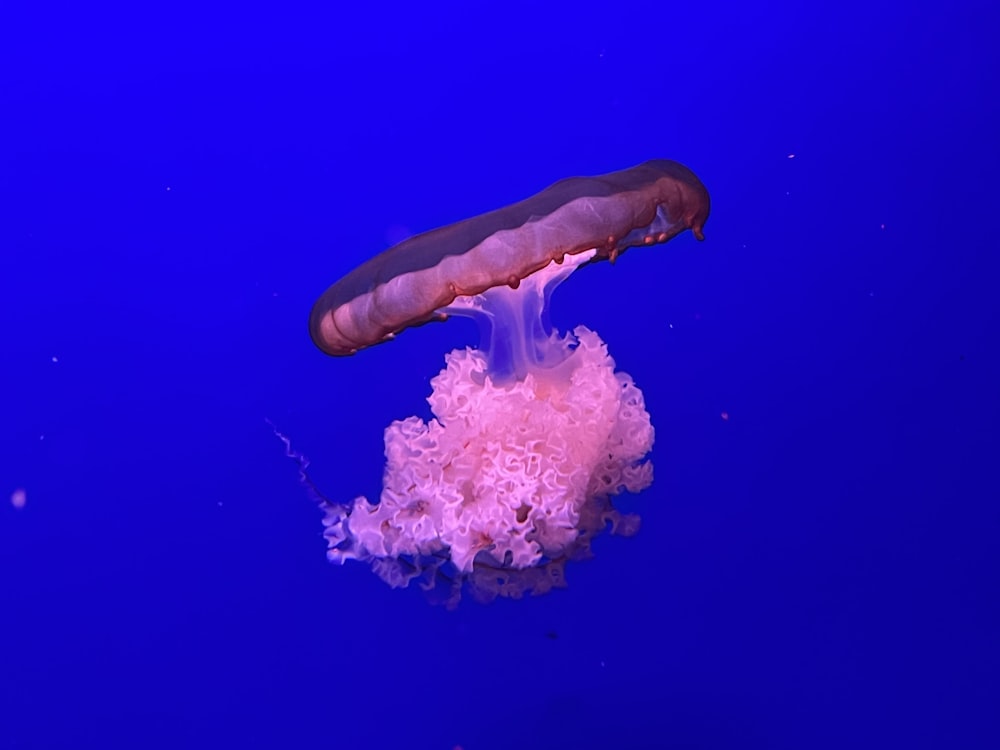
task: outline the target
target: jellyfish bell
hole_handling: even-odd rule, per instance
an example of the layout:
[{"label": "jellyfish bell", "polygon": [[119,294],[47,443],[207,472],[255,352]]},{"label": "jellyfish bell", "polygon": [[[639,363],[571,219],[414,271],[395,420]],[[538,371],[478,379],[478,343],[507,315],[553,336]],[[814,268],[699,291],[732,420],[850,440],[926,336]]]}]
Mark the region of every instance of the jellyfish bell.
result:
[{"label": "jellyfish bell", "polygon": [[310,319],[311,338],[322,351],[340,357],[391,339],[409,327],[458,315],[476,318],[482,332],[480,348],[451,351],[428,399],[435,418],[427,422],[415,417],[395,422],[385,430],[386,464],[382,497],[375,505],[360,497],[350,504],[324,503],[328,557],[336,562],[359,558],[394,587],[422,576],[427,585],[446,579],[454,602],[464,582],[480,599],[538,593],[562,584],[562,564],[589,554],[591,538],[608,525],[621,534],[636,530],[637,519],[619,514],[609,499],[617,493],[644,489],[653,479],[647,456],[654,434],[641,392],[626,373],[618,372],[601,338],[582,325],[567,334],[553,330],[547,311],[553,289],[580,266],[615,259],[631,247],[662,244],[689,228],[699,240],[709,212],[708,192],[692,172],[678,163],[659,159],[604,176],[566,179],[519,203],[407,239],[366,262],[330,287],[315,304]]},{"label": "jellyfish bell", "polygon": [[[708,192],[692,172],[674,161],[656,160],[604,176],[568,178],[527,199],[504,208],[411,237],[359,266],[333,285],[315,302],[310,319],[310,333],[315,344],[326,353],[340,357],[390,339],[408,327],[439,319],[467,307],[467,301],[490,290],[519,287],[551,263],[562,264],[566,258],[593,251],[588,260],[614,260],[630,247],[663,243],[689,228],[700,240],[709,209]],[[556,274],[556,283],[565,276]]]}]

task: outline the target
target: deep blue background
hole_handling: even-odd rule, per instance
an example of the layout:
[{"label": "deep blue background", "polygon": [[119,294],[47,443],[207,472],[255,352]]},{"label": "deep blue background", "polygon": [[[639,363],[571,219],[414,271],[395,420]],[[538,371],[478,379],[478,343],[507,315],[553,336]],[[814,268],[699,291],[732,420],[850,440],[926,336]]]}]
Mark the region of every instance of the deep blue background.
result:
[{"label": "deep blue background", "polygon": [[[996,21],[992,3],[774,4],[614,4],[466,4],[473,9],[371,5],[342,14],[281,4],[265,12],[186,10],[172,3],[70,12],[56,5],[0,15],[0,747],[493,748],[689,748],[998,747],[998,559],[997,177],[1000,106]],[[594,560],[568,569],[570,587],[541,598],[441,610],[413,590],[392,591],[361,565],[326,564],[318,517],[264,419],[272,419],[312,460],[316,482],[334,499],[379,492],[384,426],[418,412],[446,350],[476,341],[471,323],[424,327],[346,361],[323,357],[307,338],[309,306],[333,280],[395,239],[516,201],[565,176],[621,169],[649,158],[674,158],[694,168],[713,194],[705,243],[690,237],[578,272],[556,295],[555,321],[595,328],[643,389],[657,429],[655,485],[630,503],[645,521],[638,537],[600,539]],[[20,486],[28,502],[19,512],[6,499]]]}]

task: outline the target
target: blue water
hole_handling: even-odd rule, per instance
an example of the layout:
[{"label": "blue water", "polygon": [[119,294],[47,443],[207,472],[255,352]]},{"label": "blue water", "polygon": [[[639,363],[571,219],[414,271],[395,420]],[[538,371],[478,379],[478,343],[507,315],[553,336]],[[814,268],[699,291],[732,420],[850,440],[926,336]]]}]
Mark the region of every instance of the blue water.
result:
[{"label": "blue water", "polygon": [[[224,12],[168,6],[0,14],[0,748],[402,748],[406,749],[1000,747],[998,563],[997,219],[1000,115],[995,11],[989,3],[785,5],[623,2],[604,5],[365,6],[346,15],[291,6]],[[323,356],[308,339],[310,305],[337,278],[398,239],[520,200],[563,177],[620,170],[650,158],[676,159],[694,169],[713,195],[705,243],[688,235],[577,271],[553,296],[553,324],[594,328],[643,390],[657,433],[653,487],[621,504],[644,519],[635,538],[600,537],[593,559],[567,568],[568,588],[535,598],[445,608],[429,604],[418,589],[391,590],[362,564],[329,565],[319,519],[268,419],[311,459],[313,481],[332,500],[379,494],[383,428],[396,418],[430,415],[424,400],[447,350],[476,343],[475,323],[458,319],[405,332],[397,340],[343,360]]]}]

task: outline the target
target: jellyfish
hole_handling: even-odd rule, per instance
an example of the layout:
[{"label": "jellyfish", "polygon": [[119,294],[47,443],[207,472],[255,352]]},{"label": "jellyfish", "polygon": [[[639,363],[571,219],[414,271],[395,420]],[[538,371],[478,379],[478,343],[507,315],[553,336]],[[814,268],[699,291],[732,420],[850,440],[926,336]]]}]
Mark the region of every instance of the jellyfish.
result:
[{"label": "jellyfish", "polygon": [[480,328],[480,345],[446,353],[444,368],[431,380],[430,421],[413,416],[390,424],[384,435],[386,461],[381,496],[375,504],[360,496],[350,503],[321,500],[328,559],[333,562],[362,561],[394,588],[416,581],[454,605],[466,588],[479,600],[540,594],[565,585],[565,563],[590,557],[592,539],[604,530],[628,536],[638,530],[638,516],[617,511],[611,499],[625,491],[636,494],[651,483],[654,432],[642,393],[627,373],[619,371],[598,334],[582,325],[566,333],[554,329],[548,316],[552,291],[579,267],[617,258],[631,247],[661,245],[689,228],[700,241],[709,211],[709,193],[691,171],[674,161],[654,160],[609,175],[567,178],[518,203],[407,239],[372,258],[329,287],[313,306],[308,327],[315,345],[330,356],[350,356],[369,346],[390,341],[407,328],[456,316],[472,317]]}]

